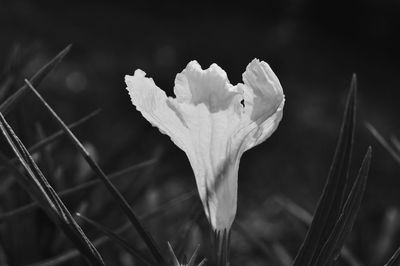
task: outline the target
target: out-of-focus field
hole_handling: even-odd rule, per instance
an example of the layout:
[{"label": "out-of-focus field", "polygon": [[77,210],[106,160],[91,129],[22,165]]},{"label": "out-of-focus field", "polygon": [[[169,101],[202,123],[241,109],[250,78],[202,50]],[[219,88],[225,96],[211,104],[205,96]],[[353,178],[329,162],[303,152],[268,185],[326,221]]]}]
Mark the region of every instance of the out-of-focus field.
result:
[{"label": "out-of-focus field", "polygon": [[[172,95],[175,75],[182,70],[190,60],[196,60],[205,68],[215,62],[224,69],[233,85],[239,82],[247,64],[255,57],[268,62],[281,81],[286,97],[284,117],[279,128],[268,141],[245,153],[240,164],[237,221],[274,253],[287,252],[288,258],[295,255],[307,229],[303,223],[283,210],[276,201],[276,197],[288,198],[309,211],[313,211],[327,175],[337,139],[345,101],[352,74],[358,73],[358,117],[353,166],[359,166],[367,145],[373,145],[373,157],[368,186],[359,216],[347,245],[356,257],[366,265],[381,265],[400,243],[400,178],[400,167],[366,130],[364,124],[367,120],[386,136],[400,136],[399,105],[399,42],[398,37],[400,4],[396,1],[335,1],[329,4],[310,0],[267,3],[267,7],[245,2],[227,5],[197,2],[193,4],[172,2],[141,1],[137,3],[61,1],[1,1],[0,6],[0,65],[3,71],[1,82],[11,73],[13,89],[21,87],[24,78],[29,77],[58,52],[71,42],[73,47],[65,59],[40,87],[43,95],[68,124],[100,107],[100,114],[74,131],[86,143],[105,171],[109,173],[160,155],[158,163],[120,179],[116,183],[131,202],[137,199],[134,209],[143,214],[178,196],[195,189],[194,177],[187,158],[167,137],[154,128],[135,110],[125,89],[124,76],[142,68],[168,95]],[[70,248],[43,214],[34,212],[0,225],[0,243],[16,265],[27,265],[56,255]],[[67,140],[63,140],[53,145],[48,154],[53,158],[51,166],[39,161],[47,173],[58,173],[52,182],[59,191],[90,179],[90,171]],[[67,206],[74,210],[85,210],[87,216],[113,229],[127,221],[103,189],[98,188],[67,200]],[[182,227],[200,202],[196,194],[194,198],[170,208],[162,214],[144,222],[165,249],[167,240],[177,245]],[[40,121],[46,136],[58,129],[34,97],[29,96],[8,117],[24,142],[31,145],[38,140],[36,125]],[[235,230],[232,237],[232,265],[264,265],[268,258],[255,243],[251,243]],[[5,212],[30,202],[30,198],[16,185],[0,187],[0,211]],[[111,265],[130,265],[130,257],[114,244],[108,244],[99,250]],[[202,255],[207,255],[208,234],[205,218],[202,212],[199,221],[192,231],[190,253],[198,240],[204,247]],[[125,235],[138,246],[143,247],[135,233]],[[87,227],[89,236],[92,240],[101,234]],[[12,66],[6,64],[13,53],[15,62]],[[1,149],[10,154],[2,139]],[[352,177],[359,169],[353,168]]]}]

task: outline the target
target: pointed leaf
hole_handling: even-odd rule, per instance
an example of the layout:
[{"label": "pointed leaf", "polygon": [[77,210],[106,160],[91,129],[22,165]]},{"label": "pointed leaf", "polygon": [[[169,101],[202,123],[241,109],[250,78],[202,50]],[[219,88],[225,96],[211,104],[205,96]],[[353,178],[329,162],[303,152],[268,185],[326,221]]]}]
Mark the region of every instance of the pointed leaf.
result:
[{"label": "pointed leaf", "polygon": [[10,168],[14,168],[13,173],[17,174],[16,176],[33,198],[38,202],[49,217],[65,234],[75,245],[90,263],[94,265],[105,265],[99,253],[83,232],[79,226],[72,217],[70,213],[46,179],[22,143],[7,122],[2,114],[0,112],[0,128],[4,136],[25,170],[28,173],[29,177],[18,173],[20,172],[10,162],[7,166]]},{"label": "pointed leaf", "polygon": [[[28,213],[31,211],[35,210],[38,206],[36,202],[32,202],[8,212],[0,214],[0,224],[14,217]],[[69,196],[71,196],[77,193],[93,187],[101,183],[100,179],[94,179],[78,185],[74,187],[63,190],[58,193],[59,197],[63,199]],[[125,176],[135,170],[154,164],[155,159],[150,159],[150,160],[131,166],[116,172],[109,175],[110,180],[116,179]],[[0,153],[0,160],[5,164],[10,162],[5,156]]]},{"label": "pointed leaf", "polygon": [[139,261],[140,261],[141,265],[146,265],[150,266],[155,264],[148,259],[144,254],[130,245],[129,244],[129,243],[117,234],[107,228],[96,222],[86,217],[79,213],[76,213],[76,215],[95,228],[100,231],[114,242],[122,247],[129,253]]},{"label": "pointed leaf", "polygon": [[[39,85],[46,76],[57,66],[69,51],[72,45],[70,44],[65,48],[51,60],[44,66],[30,79],[30,83],[34,84],[35,86]],[[7,115],[8,113],[29,91],[29,87],[25,84],[18,90],[3,102],[0,106],[0,111],[3,115]]]},{"label": "pointed leaf", "polygon": [[328,266],[332,265],[339,255],[341,249],[347,236],[351,231],[359,210],[366,186],[369,170],[371,158],[371,147],[369,147],[361,166],[357,177],[346,201],[339,219],[335,225],[316,260],[314,265],[319,266],[327,265]]},{"label": "pointed leaf", "polygon": [[324,243],[338,218],[344,201],[344,194],[347,189],[347,180],[351,159],[355,126],[356,104],[356,94],[357,88],[355,75],[354,74],[348,96],[343,120],[335,153],[328,176],[324,189],[317,206],[312,223],[308,231],[305,239],[294,261],[294,266],[303,266],[310,265],[315,258],[315,254],[317,254],[322,247],[320,243]]},{"label": "pointed leaf", "polygon": [[[59,265],[80,256],[80,253],[76,250],[73,249],[65,252],[59,255],[49,259],[36,263],[29,265],[30,266],[54,266]],[[143,220],[153,219],[157,215],[161,214],[180,203],[191,198],[189,197],[184,197],[180,196],[167,202],[153,210],[148,211],[140,217]],[[109,238],[105,236],[101,236],[93,241],[94,247],[99,247],[109,242]],[[128,222],[113,231],[117,234],[122,234],[128,230],[132,227],[130,222]],[[196,191],[194,190],[185,194],[192,194],[194,197]],[[198,266],[204,265],[206,261],[205,258]]]},{"label": "pointed leaf", "polygon": [[149,233],[144,227],[126,200],[122,195],[109,180],[103,171],[99,166],[96,161],[94,161],[82,144],[60,118],[55,112],[47,103],[29,81],[25,79],[25,81],[28,86],[34,93],[40,101],[59,125],[64,131],[71,141],[71,142],[78,150],[98,177],[103,183],[125,214],[131,222],[153,255],[157,262],[161,264],[165,264],[165,261],[158,247],[153,238]]}]

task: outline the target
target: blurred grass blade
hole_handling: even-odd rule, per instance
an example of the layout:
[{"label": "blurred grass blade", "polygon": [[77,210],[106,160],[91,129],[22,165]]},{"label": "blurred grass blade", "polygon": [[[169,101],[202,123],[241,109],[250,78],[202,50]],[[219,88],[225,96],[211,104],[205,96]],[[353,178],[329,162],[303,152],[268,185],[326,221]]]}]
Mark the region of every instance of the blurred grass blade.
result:
[{"label": "blurred grass blade", "polygon": [[365,122],[365,125],[370,132],[376,139],[389,153],[398,164],[400,164],[400,154],[398,154],[384,138],[372,125],[367,122]]},{"label": "blurred grass blade", "polygon": [[[34,76],[30,78],[30,83],[35,86],[39,85],[46,76],[57,66],[66,55],[69,51],[72,45],[70,44],[60,52],[51,60],[37,72]],[[13,94],[4,101],[0,106],[0,111],[5,117],[11,109],[29,92],[29,87],[25,84]]]},{"label": "blurred grass blade", "polygon": [[345,203],[340,217],[334,227],[316,260],[314,265],[318,266],[321,265],[325,265],[329,266],[332,265],[339,255],[342,247],[347,236],[351,231],[359,210],[363,197],[367,182],[371,158],[371,148],[370,146],[364,158],[357,177],[354,183],[347,199]]},{"label": "blurred grass blade", "polygon": [[[63,199],[69,196],[74,195],[77,193],[93,187],[101,183],[100,179],[94,179],[78,185],[74,187],[67,189],[63,190],[58,193],[59,197]],[[28,213],[31,211],[35,210],[38,206],[36,202],[34,202],[25,205],[5,213],[0,214],[0,224],[14,217]],[[135,170],[154,164],[156,160],[155,159],[151,159],[141,163],[131,166],[116,172],[109,175],[110,180],[125,176],[126,174],[130,173]],[[0,153],[0,161],[4,164],[11,163],[5,156]]]},{"label": "blurred grass blade", "polygon": [[[312,219],[312,215],[306,210],[289,199],[287,198],[278,197],[274,199],[279,205],[280,205],[289,213],[295,217],[306,225],[310,226]],[[346,246],[344,246],[341,251],[341,257],[342,257],[344,261],[346,261],[349,266],[360,266],[364,265],[355,256]]]},{"label": "blurred grass blade", "polygon": [[130,246],[128,242],[122,238],[117,234],[100,224],[86,217],[79,213],[75,214],[87,223],[103,233],[105,235],[111,240],[122,247],[140,262],[140,265],[148,265],[146,266],[157,265],[153,262],[152,262],[143,254],[138,250]]},{"label": "blurred grass blade", "polygon": [[[28,151],[31,153],[37,152],[37,151],[42,149],[48,145],[49,144],[55,141],[59,138],[64,135],[64,131],[60,130],[41,140],[29,148],[28,147]],[[81,125],[98,114],[98,113],[102,110],[98,109],[78,120],[74,122],[69,125],[68,126],[69,129],[73,129]],[[11,162],[14,162],[18,160],[17,158],[13,158],[12,160],[11,158]],[[0,168],[1,170],[1,165]],[[0,221],[1,223],[1,218]]]},{"label": "blurred grass blade", "polygon": [[329,234],[338,218],[344,202],[344,194],[347,190],[347,182],[351,159],[354,137],[356,113],[356,97],[357,89],[356,76],[353,75],[345,109],[343,122],[342,123],[338,141],[335,152],[326,183],[316,209],[312,223],[308,231],[305,239],[294,261],[294,266],[303,266],[310,265],[322,247],[321,243],[324,243],[329,236]]},{"label": "blurred grass blade", "polygon": [[[60,130],[41,140],[28,149],[28,151],[32,153],[37,151],[41,149],[51,143],[55,141],[60,137],[64,135],[64,131]],[[101,109],[97,109],[87,115],[76,121],[68,125],[68,128],[71,130],[83,124],[100,113]]]},{"label": "blurred grass blade", "polygon": [[91,157],[82,144],[76,137],[68,128],[58,115],[55,112],[47,103],[32,85],[29,81],[25,79],[25,81],[28,86],[34,93],[56,121],[64,131],[70,139],[72,143],[78,150],[82,155],[92,169],[101,180],[123,211],[137,231],[151,252],[158,263],[162,264],[166,264],[165,260],[160,251],[159,248],[149,233],[144,227],[126,200],[110,181],[103,171],[99,166]]},{"label": "blurred grass blade", "polygon": [[[155,217],[159,214],[169,210],[174,207],[178,204],[188,200],[197,195],[197,190],[192,190],[191,192],[185,193],[185,197],[180,196],[167,202],[153,210],[148,211],[139,217],[143,220],[151,219]],[[80,253],[76,250],[69,250],[59,255],[49,259],[36,263],[29,265],[30,266],[54,266],[59,265],[68,261],[76,258],[80,256]],[[109,242],[109,238],[105,236],[97,237],[93,242],[94,246],[98,248],[99,247]],[[113,231],[116,234],[121,234],[132,228],[131,222],[128,222]],[[187,195],[191,195],[191,197],[187,197]],[[203,265],[202,263],[198,266]]]},{"label": "blurred grass blade", "polygon": [[388,262],[383,266],[400,266],[400,246],[395,252]]},{"label": "blurred grass blade", "polygon": [[[20,174],[16,176],[33,198],[38,202],[49,217],[65,234],[69,238],[92,265],[105,265],[99,253],[80,228],[56,193],[48,182],[22,143],[7,122],[2,114],[0,112],[0,128],[4,136],[25,170],[30,177]],[[16,168],[13,173],[20,173]]]}]

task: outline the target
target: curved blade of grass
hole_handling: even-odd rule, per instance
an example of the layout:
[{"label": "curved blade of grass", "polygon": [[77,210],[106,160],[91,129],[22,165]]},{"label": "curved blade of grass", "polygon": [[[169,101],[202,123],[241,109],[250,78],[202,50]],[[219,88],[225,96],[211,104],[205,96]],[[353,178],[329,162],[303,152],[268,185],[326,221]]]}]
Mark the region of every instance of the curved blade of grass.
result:
[{"label": "curved blade of grass", "polygon": [[[284,211],[285,210],[292,215],[302,222],[306,225],[310,226],[312,219],[312,215],[306,210],[294,202],[287,198],[278,197],[274,200],[283,207]],[[353,266],[360,266],[364,265],[355,256],[346,246],[343,246],[341,253],[342,258],[346,261],[348,265]]]},{"label": "curved blade of grass", "polygon": [[[59,138],[64,135],[64,131],[60,130],[41,140],[29,148],[28,149],[29,153],[33,153],[44,148],[45,147],[49,144],[55,141]],[[81,125],[98,114],[99,112],[100,114],[101,109],[98,109],[78,120],[74,122],[67,126],[71,129],[73,129]],[[16,162],[18,159],[16,158],[14,158],[9,160],[12,162]],[[0,165],[0,169],[2,168]],[[0,218],[0,222],[1,224],[1,220]]]},{"label": "curved blade of grass", "polygon": [[[48,144],[53,142],[57,140],[57,139],[65,134],[64,131],[60,130],[43,139],[38,142],[29,148],[28,151],[32,153],[37,151],[48,145]],[[71,130],[83,124],[97,115],[101,112],[101,109],[97,109],[92,112],[78,120],[68,125],[68,128]]]},{"label": "curved blade of grass", "polygon": [[[57,66],[66,55],[69,51],[72,45],[70,44],[60,52],[51,60],[37,72],[34,76],[30,78],[30,83],[35,86],[39,85],[46,76]],[[25,84],[13,94],[4,101],[0,106],[0,111],[3,115],[7,115],[10,110],[30,91],[27,85]]]},{"label": "curved blade of grass", "polygon": [[65,124],[61,119],[55,112],[47,103],[38,92],[26,78],[25,82],[28,86],[34,93],[49,112],[51,115],[64,131],[71,141],[71,142],[78,150],[82,155],[92,169],[96,174],[97,177],[101,179],[105,186],[116,201],[135,228],[151,252],[158,263],[162,264],[166,264],[165,260],[162,255],[158,247],[153,238],[149,233],[144,227],[126,200],[122,195],[109,180],[103,171],[99,166],[92,158],[82,144]]},{"label": "curved blade of grass", "polygon": [[318,202],[314,217],[305,239],[297,254],[293,266],[304,266],[311,265],[316,258],[314,254],[318,254],[322,247],[322,243],[324,243],[329,236],[329,234],[338,218],[345,199],[344,194],[347,189],[347,183],[349,168],[351,163],[351,159],[355,127],[356,105],[356,94],[357,90],[356,77],[354,74],[347,100],[344,116],[335,153],[323,192]]},{"label": "curved blade of grass", "polygon": [[149,259],[141,252],[133,247],[125,240],[117,234],[100,224],[79,213],[76,213],[77,216],[93,227],[100,231],[114,242],[118,244],[134,257],[143,265],[151,266],[156,264]]},{"label": "curved blade of grass", "polygon": [[[193,190],[180,196],[165,203],[153,210],[145,212],[144,214],[140,216],[140,220],[149,220],[153,218],[157,217],[157,215],[166,211],[180,203],[181,203],[190,199],[197,195],[197,190]],[[55,257],[36,263],[29,265],[30,266],[55,266],[73,259],[79,257],[80,253],[76,250],[69,250]],[[94,246],[98,248],[103,245],[109,242],[110,240],[107,236],[103,236],[96,238],[93,242]],[[125,232],[130,229],[131,229],[132,225],[130,222],[128,222],[121,226],[117,229],[112,231],[116,234],[121,234]]]},{"label": "curved blade of grass", "polygon": [[[0,214],[0,224],[14,217],[28,213],[36,209],[38,206],[36,202],[34,202],[25,205],[8,212]],[[62,191],[58,192],[59,197],[63,199],[76,193],[81,192],[85,190],[94,187],[102,182],[98,179],[93,179],[95,180],[88,181],[84,183]],[[140,168],[148,166],[154,164],[156,160],[155,159],[151,159],[141,163],[131,166],[109,175],[110,180],[116,179],[122,177],[131,172]],[[5,156],[0,153],[0,160],[4,164],[10,161]]]},{"label": "curved blade of grass", "polygon": [[400,156],[391,146],[385,139],[377,130],[375,130],[377,129],[367,122],[365,122],[365,125],[366,127],[375,138],[389,153],[398,164],[400,164]]},{"label": "curved blade of grass", "polygon": [[[17,175],[18,179],[24,186],[33,198],[38,202],[49,217],[65,234],[75,245],[79,250],[92,265],[105,265],[100,255],[96,249],[73,218],[70,213],[46,179],[22,143],[16,135],[1,113],[0,114],[0,128],[8,143],[19,160],[24,169],[28,173],[29,177],[21,174]],[[14,169],[13,173],[19,173],[18,169]]]},{"label": "curved blade of grass", "polygon": [[328,266],[332,265],[339,255],[341,249],[347,236],[351,231],[359,210],[363,197],[367,182],[371,158],[371,148],[370,146],[364,158],[357,177],[342,210],[341,214],[329,236],[316,260],[314,265],[319,266],[327,265]]},{"label": "curved blade of grass", "polygon": [[400,246],[395,252],[388,262],[383,266],[400,266]]}]

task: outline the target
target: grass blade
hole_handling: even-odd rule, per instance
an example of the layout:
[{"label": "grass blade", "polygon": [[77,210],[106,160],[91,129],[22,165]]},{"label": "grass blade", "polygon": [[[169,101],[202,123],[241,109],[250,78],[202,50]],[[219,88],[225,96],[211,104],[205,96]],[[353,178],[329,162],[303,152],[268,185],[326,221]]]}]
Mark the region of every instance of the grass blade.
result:
[{"label": "grass blade", "polygon": [[324,243],[329,236],[329,234],[338,218],[344,202],[344,194],[347,189],[347,183],[349,168],[351,163],[351,159],[355,127],[356,105],[356,94],[357,90],[356,77],[354,74],[351,84],[350,90],[347,99],[347,101],[338,141],[333,159],[326,183],[316,209],[312,223],[308,231],[305,239],[294,261],[294,266],[302,266],[311,265],[322,247],[320,243]]},{"label": "grass blade", "polygon": [[[306,210],[289,199],[280,197],[278,197],[274,199],[281,207],[293,216],[295,217],[306,225],[310,226],[312,219],[312,215]],[[344,261],[346,261],[348,265],[353,266],[361,266],[363,265],[359,260],[346,246],[344,246],[341,251],[341,257],[342,257]]]},{"label": "grass blade", "polygon": [[[49,144],[55,141],[59,138],[64,135],[64,131],[60,130],[41,140],[29,148],[28,149],[29,152],[32,153],[36,152],[42,149],[48,145]],[[68,128],[73,129],[81,125],[98,114],[102,110],[98,109],[78,120],[68,125]],[[14,158],[9,160],[12,162],[16,162],[18,159],[16,158]],[[1,217],[0,219],[0,224],[1,222]],[[1,170],[1,165],[0,168]]]},{"label": "grass blade", "polygon": [[[33,153],[41,149],[51,143],[55,141],[59,138],[64,135],[64,131],[60,130],[41,140],[32,146],[27,150],[32,153]],[[97,109],[87,115],[76,121],[68,125],[68,128],[71,130],[83,124],[100,113],[102,109]]]},{"label": "grass blade", "polygon": [[[153,210],[148,211],[139,217],[143,220],[148,220],[153,218],[167,210],[169,210],[178,204],[188,200],[192,198],[197,194],[197,190],[193,190],[180,196],[165,203]],[[29,265],[30,266],[54,266],[59,265],[80,256],[80,253],[76,250],[69,250],[55,257],[36,263]],[[100,236],[102,237],[96,238],[93,242],[94,246],[98,248],[99,247],[109,242],[109,238],[105,236]],[[132,228],[131,222],[128,222],[121,226],[117,229],[113,231],[116,234],[121,234]],[[204,264],[199,264],[199,266]]]},{"label": "grass blade", "polygon": [[341,249],[347,236],[352,229],[354,223],[358,213],[362,200],[366,186],[369,170],[371,158],[371,148],[370,146],[364,158],[357,177],[354,183],[347,199],[345,203],[341,214],[327,241],[325,243],[315,262],[315,266],[325,265],[329,266],[332,265],[339,255]]},{"label": "grass blade", "polygon": [[400,248],[398,248],[390,259],[384,266],[400,266]]},{"label": "grass blade", "polygon": [[[18,179],[34,199],[38,202],[49,217],[65,234],[75,245],[79,250],[92,265],[105,265],[99,253],[80,228],[54,190],[48,182],[22,143],[7,122],[2,114],[0,112],[0,128],[4,136],[25,170],[28,173],[29,177],[21,174],[17,175]],[[19,173],[19,171],[15,168],[14,173]]]},{"label": "grass blade", "polygon": [[75,214],[87,223],[103,233],[105,235],[113,241],[118,244],[134,257],[142,264],[139,265],[145,265],[149,266],[156,265],[152,262],[143,254],[138,250],[130,246],[128,242],[122,238],[117,234],[100,224],[86,217],[79,213]]},{"label": "grass blade", "polygon": [[370,132],[376,139],[389,153],[398,164],[400,164],[400,156],[391,146],[384,138],[377,130],[375,130],[377,129],[367,122],[366,121],[365,125]]},{"label": "grass blade", "polygon": [[[63,199],[69,196],[71,196],[90,188],[91,188],[101,183],[100,179],[94,179],[78,185],[68,189],[63,190],[58,193],[59,197]],[[0,224],[14,217],[28,213],[34,210],[39,207],[36,202],[32,202],[32,203],[22,206],[6,213],[0,214]],[[109,175],[110,180],[116,179],[122,177],[131,172],[140,168],[147,167],[145,166],[153,165],[156,161],[155,159],[151,159],[141,163],[131,166],[116,172]],[[0,153],[0,161],[4,164],[10,163],[8,159],[4,155]]]},{"label": "grass blade", "polygon": [[47,103],[32,85],[29,81],[25,79],[25,81],[28,86],[34,93],[56,121],[64,131],[70,139],[72,143],[78,150],[82,155],[92,169],[95,173],[97,177],[101,179],[101,180],[123,211],[137,231],[151,252],[158,263],[162,264],[166,264],[165,260],[160,251],[159,248],[149,233],[144,227],[126,200],[110,181],[103,171],[99,166],[91,157],[82,144],[54,111]]},{"label": "grass blade", "polygon": [[[55,68],[68,53],[72,45],[70,44],[60,52],[51,60],[44,66],[30,79],[30,83],[34,84],[35,86],[39,85],[46,76]],[[3,115],[7,115],[10,110],[29,92],[29,87],[25,84],[13,94],[4,101],[0,106],[0,111]]]}]

